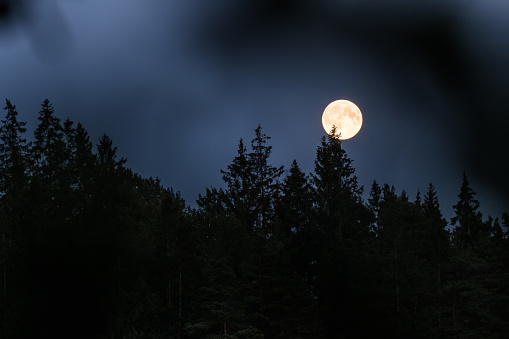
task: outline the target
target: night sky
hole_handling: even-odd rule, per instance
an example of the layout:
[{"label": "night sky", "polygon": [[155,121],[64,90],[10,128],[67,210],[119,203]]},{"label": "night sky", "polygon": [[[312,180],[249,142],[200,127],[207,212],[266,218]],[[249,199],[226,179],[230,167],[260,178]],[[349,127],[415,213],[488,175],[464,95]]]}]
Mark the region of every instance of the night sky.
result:
[{"label": "night sky", "polygon": [[306,173],[313,171],[316,148],[325,132],[321,125],[321,115],[327,104],[336,99],[347,99],[356,103],[363,113],[363,127],[357,136],[342,142],[368,195],[372,180],[395,185],[398,194],[404,188],[413,200],[418,189],[425,192],[430,181],[435,185],[444,215],[450,217],[459,192],[463,169],[467,172],[483,213],[496,217],[509,209],[509,161],[508,156],[509,96],[509,4],[504,1],[442,1],[418,0],[400,6],[398,1],[263,0],[251,1],[225,0],[203,1],[163,0],[0,0],[0,98],[9,98],[17,107],[20,120],[28,122],[30,140],[37,125],[37,114],[44,99],[49,98],[60,118],[83,123],[95,144],[103,133],[109,135],[118,149],[118,155],[128,159],[127,166],[145,177],[159,177],[164,185],[180,192],[190,206],[207,187],[223,187],[220,169],[225,169],[235,156],[240,138],[249,144],[259,123],[272,140],[272,165],[289,167],[294,158]]}]

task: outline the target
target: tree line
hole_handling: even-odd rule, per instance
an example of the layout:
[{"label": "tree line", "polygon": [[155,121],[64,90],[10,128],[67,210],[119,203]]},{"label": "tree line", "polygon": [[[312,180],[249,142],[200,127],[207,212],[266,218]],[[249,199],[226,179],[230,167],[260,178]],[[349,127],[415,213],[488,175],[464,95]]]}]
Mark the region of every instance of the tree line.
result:
[{"label": "tree line", "polygon": [[398,194],[394,186],[373,181],[367,201],[362,200],[363,187],[358,183],[353,162],[334,133],[324,136],[317,147],[314,173],[304,174],[295,159],[288,170],[270,164],[270,139],[258,125],[248,146],[241,140],[232,162],[221,172],[226,188],[207,188],[197,201],[197,208],[190,208],[176,191],[163,187],[158,179],[144,178],[126,167],[126,159],[117,157],[117,148],[106,134],[100,138],[95,148],[84,126],[57,117],[48,99],[42,103],[32,141],[27,143],[25,122],[18,121],[16,106],[6,99],[5,115],[0,128],[0,322],[0,337],[5,338],[333,338],[393,337],[402,338],[501,338],[509,331],[509,217],[506,212],[499,218],[483,217],[465,172],[452,219],[448,222],[442,215],[435,187],[430,183],[425,192],[411,199],[404,190]]}]

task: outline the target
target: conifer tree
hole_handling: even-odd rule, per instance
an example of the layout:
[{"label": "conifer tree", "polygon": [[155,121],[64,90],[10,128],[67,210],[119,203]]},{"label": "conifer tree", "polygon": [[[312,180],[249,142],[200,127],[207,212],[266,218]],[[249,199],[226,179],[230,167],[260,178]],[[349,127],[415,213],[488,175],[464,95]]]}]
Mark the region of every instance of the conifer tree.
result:
[{"label": "conifer tree", "polygon": [[27,147],[26,140],[23,136],[26,131],[26,122],[19,122],[17,118],[18,114],[16,110],[16,106],[12,105],[10,101],[6,99],[6,107],[4,108],[7,112],[5,119],[1,121],[3,125],[0,128],[0,139],[2,142],[0,145],[0,192],[1,196],[7,195],[8,197],[13,198],[19,193],[23,191],[27,178]]},{"label": "conifer tree", "polygon": [[391,331],[398,336],[411,337],[416,336],[431,337],[436,336],[436,329],[431,326],[425,326],[424,323],[431,323],[435,316],[435,302],[430,296],[429,291],[432,285],[434,294],[436,290],[436,280],[430,280],[431,274],[436,272],[436,267],[430,267],[428,254],[433,248],[433,239],[427,239],[432,230],[428,225],[424,216],[422,204],[410,201],[404,189],[400,195],[396,194],[394,186],[384,184],[380,203],[378,229],[377,236],[374,240],[375,249],[374,253],[375,259],[381,269],[379,278],[383,283],[378,287],[382,293],[378,295],[380,311],[388,314],[387,320],[394,322]]},{"label": "conifer tree", "polygon": [[422,208],[422,206],[421,193],[419,189],[418,188],[416,195],[416,199],[415,197],[414,203],[418,208]]},{"label": "conifer tree", "polygon": [[[318,271],[317,284],[317,295],[321,310],[321,316],[325,324],[327,335],[333,336],[334,330],[338,323],[347,323],[354,318],[355,310],[362,303],[351,304],[352,296],[356,288],[354,280],[344,278],[357,275],[356,267],[364,258],[365,241],[368,237],[370,220],[369,211],[362,202],[362,194],[363,188],[358,185],[352,160],[348,157],[334,128],[328,136],[321,139],[321,145],[317,148],[314,173],[312,175],[318,228],[320,239],[320,251],[316,257]],[[352,253],[364,253],[358,256]]]},{"label": "conifer tree", "polygon": [[479,202],[474,198],[476,194],[469,185],[469,183],[466,172],[463,172],[463,178],[460,192],[458,195],[459,200],[457,204],[453,206],[455,216],[451,220],[451,225],[455,227],[453,232],[455,244],[459,241],[464,241],[468,243],[474,242],[482,235],[478,233],[483,231],[482,215],[479,210]]},{"label": "conifer tree", "polygon": [[476,194],[469,184],[467,176],[463,171],[463,178],[457,204],[453,206],[455,217],[451,218],[452,225],[454,225],[452,249],[450,259],[450,264],[448,272],[449,278],[444,286],[445,300],[449,305],[450,317],[446,319],[445,333],[459,337],[490,337],[495,334],[500,323],[499,314],[493,313],[496,304],[493,292],[500,289],[500,281],[493,279],[492,273],[498,263],[498,257],[493,256],[490,234],[492,226],[492,219],[483,222],[481,213],[479,211],[479,202],[474,198]]},{"label": "conifer tree", "polygon": [[293,160],[292,164],[286,177],[283,181],[281,188],[281,196],[278,203],[278,215],[283,225],[285,234],[297,233],[303,229],[309,221],[313,208],[313,200],[311,186],[307,177],[301,170],[298,165],[296,160]]},{"label": "conifer tree", "polygon": [[342,147],[341,141],[335,133],[335,126],[327,137],[322,137],[321,141],[321,145],[317,148],[314,174],[312,175],[315,193],[315,200],[316,204],[327,224],[332,227],[331,231],[335,232],[337,237],[341,241],[345,235],[348,237],[355,237],[357,233],[362,233],[367,231],[367,226],[359,222],[363,219],[358,216],[366,213],[362,204],[362,196],[363,188],[358,185],[357,178],[354,174],[355,170],[350,159]]},{"label": "conifer tree", "polygon": [[117,146],[113,147],[113,142],[110,137],[105,134],[103,134],[99,140],[99,144],[97,146],[97,160],[100,172],[106,175],[111,174],[116,174],[127,161],[124,157],[117,161]]},{"label": "conifer tree", "polygon": [[433,310],[428,317],[435,326],[431,329],[435,335],[443,335],[445,305],[443,303],[443,295],[444,273],[450,254],[450,246],[449,231],[446,229],[447,223],[441,212],[437,194],[434,185],[430,183],[424,197],[424,201],[420,205],[422,209],[424,217],[422,225],[423,230],[422,234],[423,238],[420,247],[420,255],[424,264],[421,270],[423,272],[422,279],[429,284],[429,288],[426,292],[430,301],[428,309]]},{"label": "conifer tree", "polygon": [[278,179],[283,173],[283,166],[277,167],[270,165],[268,161],[272,150],[272,146],[267,146],[266,144],[270,137],[261,132],[261,127],[259,124],[255,131],[255,137],[251,142],[252,152],[248,154],[249,161],[252,171],[252,189],[251,194],[253,195],[254,207],[254,213],[256,216],[255,227],[269,232],[267,228],[274,212],[274,198],[277,191],[278,183]]},{"label": "conifer tree", "polygon": [[[448,256],[449,242],[449,233],[446,229],[447,223],[441,212],[437,194],[434,186],[430,183],[426,192],[422,206],[425,218],[426,218],[426,238],[429,239],[429,246],[424,247],[432,251],[426,255],[437,269],[442,265]],[[440,287],[440,272],[438,270],[437,282]]]},{"label": "conifer tree", "polygon": [[32,176],[30,186],[33,193],[31,195],[31,202],[34,206],[33,212],[34,224],[33,228],[43,228],[57,232],[58,227],[61,227],[69,219],[71,212],[69,209],[69,196],[70,187],[68,168],[69,155],[67,152],[64,136],[64,130],[59,118],[55,114],[53,106],[46,98],[41,105],[38,118],[39,123],[34,133],[34,140],[30,148],[31,158],[31,172]]},{"label": "conifer tree", "polygon": [[382,200],[382,189],[374,179],[371,188],[370,195],[368,199],[368,207],[372,214],[373,222],[371,227],[371,231],[375,234],[378,234],[379,215],[380,208],[380,204]]},{"label": "conifer tree", "polygon": [[285,250],[290,253],[294,269],[306,282],[309,290],[311,291],[315,289],[314,283],[316,279],[316,264],[319,242],[318,228],[316,222],[316,217],[313,202],[313,192],[309,179],[299,167],[297,161],[294,160],[281,186],[281,195],[277,202],[277,217],[281,226],[281,232],[289,238],[289,248]]},{"label": "conifer tree", "polygon": [[50,186],[56,183],[56,178],[64,165],[65,157],[65,145],[63,129],[59,118],[55,116],[53,106],[46,98],[41,105],[41,109],[38,116],[39,124],[34,133],[35,140],[32,146],[32,156],[35,162],[34,174],[41,176],[42,179],[49,182]]},{"label": "conifer tree", "polygon": [[16,279],[11,273],[15,267],[13,254],[13,241],[18,248],[20,240],[21,216],[24,212],[24,195],[28,178],[27,173],[28,164],[26,139],[23,136],[26,131],[25,124],[27,123],[18,121],[18,114],[15,107],[7,98],[5,109],[7,112],[5,119],[1,119],[0,134],[0,232],[2,245],[1,246],[1,278],[0,316],[2,320],[2,325],[0,325],[0,334],[2,334],[8,321],[8,307],[10,303],[11,289],[16,283]]},{"label": "conifer tree", "polygon": [[228,186],[227,192],[236,215],[249,227],[269,233],[268,225],[271,220],[274,213],[274,199],[277,193],[278,182],[277,179],[283,174],[283,166],[279,167],[275,167],[269,164],[268,160],[270,156],[272,147],[264,144],[271,138],[261,132],[260,124],[255,131],[255,137],[251,142],[252,151],[248,153],[241,138],[239,144],[238,153],[231,164],[227,166],[227,171],[221,171],[224,180]]},{"label": "conifer tree", "polygon": [[191,301],[190,306],[191,310],[190,319],[185,326],[185,332],[192,338],[201,338],[209,334],[210,337],[229,336],[240,338],[247,338],[256,337],[261,334],[252,324],[247,309],[248,294],[243,287],[245,276],[247,261],[253,249],[253,238],[254,234],[250,228],[246,227],[243,220],[239,218],[237,213],[232,213],[225,202],[228,198],[223,190],[207,189],[207,193],[198,200],[199,207],[196,217],[196,221],[204,238],[202,262],[200,266],[204,275],[198,288],[196,298]]},{"label": "conifer tree", "polygon": [[78,123],[72,134],[72,138],[69,142],[70,154],[71,155],[70,170],[72,174],[72,188],[75,201],[75,205],[73,209],[75,214],[83,214],[87,204],[90,203],[92,194],[94,179],[94,174],[96,169],[97,159],[93,152],[93,146],[87,131],[85,129],[81,123]]},{"label": "conifer tree", "polygon": [[254,202],[252,198],[252,179],[251,174],[252,170],[250,160],[249,162],[247,151],[242,139],[240,139],[237,154],[230,165],[228,165],[226,171],[220,170],[223,175],[223,180],[227,185],[227,194],[230,201],[229,203],[231,211],[234,212],[250,229],[254,224],[255,220],[253,215],[254,207]]}]

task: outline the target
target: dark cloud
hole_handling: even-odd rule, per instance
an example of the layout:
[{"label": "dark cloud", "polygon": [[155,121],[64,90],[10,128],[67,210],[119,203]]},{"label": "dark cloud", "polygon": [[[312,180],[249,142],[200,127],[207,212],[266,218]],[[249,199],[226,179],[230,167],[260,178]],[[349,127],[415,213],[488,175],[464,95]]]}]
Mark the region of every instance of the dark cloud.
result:
[{"label": "dark cloud", "polygon": [[34,53],[40,58],[47,62],[61,62],[66,56],[69,51],[70,38],[67,24],[56,1],[52,0],[48,1],[18,0],[0,0],[0,34],[7,36],[22,34],[29,38]]},{"label": "dark cloud", "polygon": [[25,1],[17,0],[0,0],[0,18],[2,25],[6,25],[2,28],[7,29],[7,25],[12,24],[14,21],[19,19],[24,13],[23,11],[25,7]]},{"label": "dark cloud", "polygon": [[415,1],[404,5],[391,1],[261,1],[143,2],[132,0],[106,2],[97,0],[70,1],[18,2],[3,0],[0,4],[4,26],[16,31],[16,39],[1,59],[9,85],[0,85],[0,91],[21,108],[26,107],[29,123],[34,126],[38,103],[48,96],[60,115],[83,123],[95,139],[103,133],[109,134],[134,170],[146,176],[159,176],[165,184],[183,192],[189,204],[208,186],[221,186],[220,168],[224,170],[235,154],[239,137],[249,143],[258,124],[272,137],[274,163],[288,166],[295,157],[306,172],[312,171],[316,147],[323,132],[321,125],[321,112],[332,100],[344,98],[354,101],[364,113],[364,126],[357,137],[344,144],[353,159],[361,183],[368,186],[373,179],[407,189],[411,195],[432,181],[438,189],[444,209],[455,203],[463,168],[472,176],[483,201],[490,192],[501,197],[488,205],[498,214],[507,202],[509,162],[503,161],[507,146],[504,135],[508,122],[506,91],[509,79],[507,60],[508,26],[500,15],[509,13],[508,6],[462,2]]}]

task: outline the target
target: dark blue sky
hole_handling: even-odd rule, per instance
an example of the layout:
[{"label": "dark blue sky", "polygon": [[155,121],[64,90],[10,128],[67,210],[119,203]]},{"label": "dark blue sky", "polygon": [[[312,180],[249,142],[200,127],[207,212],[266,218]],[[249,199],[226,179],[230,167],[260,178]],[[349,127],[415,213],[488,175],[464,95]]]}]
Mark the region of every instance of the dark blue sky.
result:
[{"label": "dark blue sky", "polygon": [[364,124],[358,136],[343,143],[356,168],[359,181],[368,191],[373,179],[395,185],[398,192],[405,188],[413,199],[418,189],[425,191],[430,181],[436,186],[444,214],[450,216],[459,191],[462,170],[466,170],[484,213],[496,216],[509,209],[509,171],[507,131],[509,118],[509,6],[502,1],[414,1],[410,4],[397,5],[398,1],[268,1],[65,0],[27,1],[0,0],[0,97],[8,98],[17,106],[21,119],[27,121],[30,133],[35,130],[40,103],[49,97],[60,117],[83,123],[95,142],[103,132],[110,136],[131,168],[145,177],[158,176],[164,185],[180,191],[189,205],[209,186],[222,187],[220,169],[225,169],[235,155],[240,137],[250,142],[259,123],[271,138],[273,164],[288,167],[295,157],[305,172],[313,171],[316,148],[322,135],[321,114],[328,103],[337,99],[347,99],[356,103],[363,112]]}]

